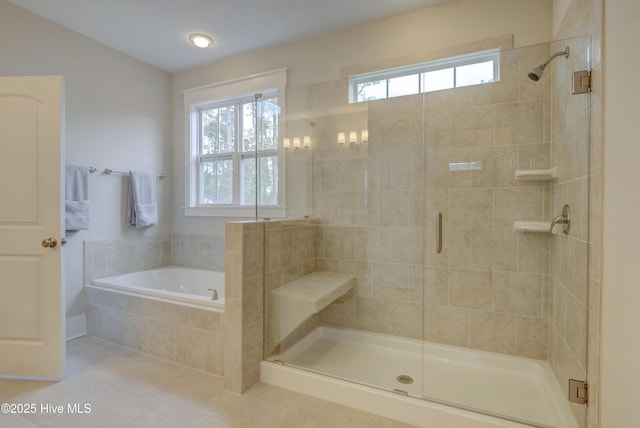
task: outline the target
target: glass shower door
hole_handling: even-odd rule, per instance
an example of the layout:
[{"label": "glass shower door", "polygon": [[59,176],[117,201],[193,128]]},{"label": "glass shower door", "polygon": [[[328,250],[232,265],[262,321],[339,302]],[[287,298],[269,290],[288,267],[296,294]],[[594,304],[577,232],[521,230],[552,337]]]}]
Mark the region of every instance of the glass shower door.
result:
[{"label": "glass shower door", "polygon": [[[585,406],[571,408],[566,398],[569,377],[586,379],[587,251],[589,148],[588,95],[571,95],[571,71],[588,69],[588,38],[584,38],[499,51],[499,72],[495,81],[424,94],[426,176],[424,197],[426,209],[424,295],[424,398],[537,426],[585,426]],[[576,208],[576,230],[565,236],[557,225],[553,235],[548,232],[551,220],[560,213],[565,202]],[[570,45],[570,58],[558,56],[537,82],[529,78],[527,73]]]}]

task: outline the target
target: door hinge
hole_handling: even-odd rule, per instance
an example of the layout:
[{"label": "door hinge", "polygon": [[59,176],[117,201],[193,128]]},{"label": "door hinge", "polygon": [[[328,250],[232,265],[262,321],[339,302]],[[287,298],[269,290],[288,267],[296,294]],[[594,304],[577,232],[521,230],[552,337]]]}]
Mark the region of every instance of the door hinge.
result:
[{"label": "door hinge", "polygon": [[572,94],[583,94],[591,92],[591,74],[590,70],[582,70],[573,73],[573,77]]},{"label": "door hinge", "polygon": [[588,384],[584,381],[569,379],[569,401],[580,404],[588,404]]}]

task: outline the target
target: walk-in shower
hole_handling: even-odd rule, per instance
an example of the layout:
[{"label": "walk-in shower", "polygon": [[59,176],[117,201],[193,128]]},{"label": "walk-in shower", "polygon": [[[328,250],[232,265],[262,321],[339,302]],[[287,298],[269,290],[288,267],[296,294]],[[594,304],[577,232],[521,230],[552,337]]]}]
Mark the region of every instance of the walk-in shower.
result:
[{"label": "walk-in shower", "polygon": [[[287,104],[280,117],[282,138],[310,134],[310,149],[287,149],[287,174],[293,174],[313,209],[308,223],[265,226],[264,356],[274,366],[322,375],[445,406],[536,427],[586,427],[586,406],[568,402],[569,379],[586,380],[588,277],[589,95],[571,95],[571,71],[589,68],[589,38],[585,37],[512,49],[511,38],[483,41],[482,54],[495,51],[496,62],[485,66],[483,73],[493,70],[495,78],[479,77],[477,84],[456,85],[469,70],[468,58],[481,44],[455,47],[451,55],[463,52],[465,61],[442,67],[444,53],[423,56],[425,67],[416,77],[392,75],[362,83],[360,102],[351,102],[354,83],[347,79],[287,90]],[[550,234],[551,222],[565,204],[571,205],[571,227],[565,236],[558,227]],[[449,73],[454,86],[425,81]],[[552,59],[563,55],[569,60],[558,62],[544,77],[542,72]],[[398,86],[412,80],[417,90]],[[327,272],[326,276],[309,277],[314,272]],[[438,63],[437,75],[428,65]],[[379,71],[373,63],[368,71]]]}]

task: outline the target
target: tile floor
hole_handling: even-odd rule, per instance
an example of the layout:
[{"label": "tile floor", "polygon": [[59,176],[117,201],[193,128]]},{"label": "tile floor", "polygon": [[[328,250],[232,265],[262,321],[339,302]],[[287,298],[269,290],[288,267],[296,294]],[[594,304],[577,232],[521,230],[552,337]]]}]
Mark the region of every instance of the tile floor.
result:
[{"label": "tile floor", "polygon": [[[84,337],[67,342],[67,377],[61,382],[47,382],[0,379],[0,403],[35,404],[36,412],[22,415],[0,413],[0,428],[46,427],[83,428],[115,427],[192,428],[208,427],[219,428],[411,428],[408,425],[283,389],[260,383],[241,396],[223,390],[223,378],[152,357],[90,337]],[[90,405],[90,412],[71,414],[67,406],[77,404],[82,409],[85,404]],[[64,412],[45,411],[49,404],[51,409],[62,404]]]}]

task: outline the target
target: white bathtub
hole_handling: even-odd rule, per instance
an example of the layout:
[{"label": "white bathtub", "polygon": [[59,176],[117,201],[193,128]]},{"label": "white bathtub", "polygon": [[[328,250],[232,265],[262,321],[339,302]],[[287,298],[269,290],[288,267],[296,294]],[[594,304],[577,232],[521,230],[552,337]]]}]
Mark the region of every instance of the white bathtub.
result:
[{"label": "white bathtub", "polygon": [[[157,300],[170,302],[186,306],[224,312],[225,292],[225,273],[221,272],[171,266],[161,268],[124,274],[92,280],[92,285],[115,290],[129,294],[147,297]],[[217,300],[212,299],[213,291],[209,289],[215,289],[218,296]]]}]

